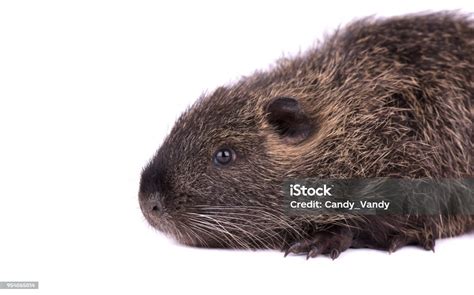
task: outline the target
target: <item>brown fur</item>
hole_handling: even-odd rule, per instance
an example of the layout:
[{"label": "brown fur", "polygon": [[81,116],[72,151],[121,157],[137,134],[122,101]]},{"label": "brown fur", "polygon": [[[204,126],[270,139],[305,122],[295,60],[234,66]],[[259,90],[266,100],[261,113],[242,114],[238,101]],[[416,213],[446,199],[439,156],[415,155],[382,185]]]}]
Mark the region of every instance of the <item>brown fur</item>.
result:
[{"label": "brown fur", "polygon": [[[286,248],[291,252],[304,252],[311,256],[322,253],[334,258],[347,247],[367,247],[394,250],[406,244],[416,243],[432,250],[436,238],[454,236],[466,232],[474,226],[473,215],[437,216],[362,216],[348,214],[292,217],[285,215],[281,206],[283,180],[290,178],[368,178],[373,177],[436,178],[464,178],[473,176],[474,26],[472,19],[464,15],[444,12],[435,14],[415,15],[385,19],[368,18],[353,23],[334,34],[322,44],[296,57],[281,60],[270,71],[258,72],[201,98],[180,118],[158,152],[143,172],[140,187],[140,204],[146,218],[154,226],[186,244],[211,247]],[[268,107],[276,97],[289,97],[297,100],[310,129],[301,131],[300,137],[288,137],[269,120]],[[237,160],[227,167],[219,167],[213,164],[212,158],[216,150],[223,146],[234,148]]]}]

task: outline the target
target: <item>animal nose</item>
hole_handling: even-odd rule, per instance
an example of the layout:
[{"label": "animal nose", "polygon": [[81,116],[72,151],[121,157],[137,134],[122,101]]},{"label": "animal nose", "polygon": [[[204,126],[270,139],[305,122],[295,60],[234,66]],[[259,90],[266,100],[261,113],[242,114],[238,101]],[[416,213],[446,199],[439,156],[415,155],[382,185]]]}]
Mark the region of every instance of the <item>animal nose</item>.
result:
[{"label": "animal nose", "polygon": [[147,196],[140,194],[140,198],[142,206],[142,210],[146,213],[156,215],[160,215],[163,213],[164,209],[163,202],[161,197],[157,192],[153,194]]},{"label": "animal nose", "polygon": [[151,207],[151,211],[156,214],[161,214],[163,211],[163,206],[162,199],[158,194],[154,194],[150,199],[150,203],[152,204],[148,205]]}]

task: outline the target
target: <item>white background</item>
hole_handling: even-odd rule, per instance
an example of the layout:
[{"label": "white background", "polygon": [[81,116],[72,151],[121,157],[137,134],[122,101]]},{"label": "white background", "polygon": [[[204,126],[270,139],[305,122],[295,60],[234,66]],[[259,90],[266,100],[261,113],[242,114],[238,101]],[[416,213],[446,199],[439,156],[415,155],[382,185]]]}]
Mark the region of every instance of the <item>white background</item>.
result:
[{"label": "white background", "polygon": [[335,261],[325,258],[307,260],[298,256],[284,258],[279,251],[242,251],[194,249],[178,245],[152,229],[142,217],[137,201],[138,183],[141,169],[156,150],[180,113],[203,92],[267,66],[284,54],[290,55],[306,48],[341,24],[366,15],[393,15],[426,10],[457,9],[474,13],[473,1],[362,1],[295,1],[281,2],[233,1],[212,3],[205,1],[174,1],[167,4],[156,1],[4,1],[0,1],[0,281],[19,280],[40,281],[40,290],[9,291],[13,294],[186,294],[190,293],[229,294],[303,294],[374,293],[473,294],[472,278],[474,234],[437,242],[436,254],[409,247],[391,255],[374,250],[348,250]]}]

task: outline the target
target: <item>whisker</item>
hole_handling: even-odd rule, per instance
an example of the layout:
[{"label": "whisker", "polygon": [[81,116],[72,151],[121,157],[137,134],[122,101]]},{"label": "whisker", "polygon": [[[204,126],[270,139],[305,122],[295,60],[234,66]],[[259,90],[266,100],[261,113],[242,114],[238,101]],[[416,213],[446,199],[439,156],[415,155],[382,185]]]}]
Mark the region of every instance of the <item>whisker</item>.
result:
[{"label": "whisker", "polygon": [[247,244],[246,246],[243,240],[230,232],[224,227],[220,224],[219,223],[215,224],[210,223],[202,220],[203,219],[189,219],[192,220],[195,224],[199,224],[199,226],[212,230],[220,232],[224,235],[222,236],[225,237],[232,246],[233,242],[233,241],[243,248],[248,248]]}]

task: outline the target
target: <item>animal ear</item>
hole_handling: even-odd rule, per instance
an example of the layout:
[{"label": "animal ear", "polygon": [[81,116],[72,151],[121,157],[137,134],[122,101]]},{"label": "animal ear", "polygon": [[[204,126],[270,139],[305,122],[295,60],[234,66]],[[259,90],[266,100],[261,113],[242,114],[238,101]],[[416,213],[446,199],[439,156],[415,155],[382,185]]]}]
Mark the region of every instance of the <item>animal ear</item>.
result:
[{"label": "animal ear", "polygon": [[269,102],[266,108],[267,121],[275,130],[285,142],[292,144],[297,144],[303,141],[310,136],[313,131],[313,126],[310,119],[303,111],[299,103],[296,99],[287,97],[278,97]]}]

